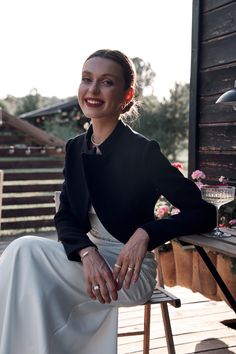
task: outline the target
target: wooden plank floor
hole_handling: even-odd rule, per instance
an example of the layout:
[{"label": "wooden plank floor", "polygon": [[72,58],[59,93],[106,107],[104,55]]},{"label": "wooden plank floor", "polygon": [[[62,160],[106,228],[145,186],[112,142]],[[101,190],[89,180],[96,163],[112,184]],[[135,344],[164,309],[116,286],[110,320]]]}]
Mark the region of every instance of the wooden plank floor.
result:
[{"label": "wooden plank floor", "polygon": [[[204,353],[211,354],[219,354],[236,353],[236,330],[228,327],[221,322],[229,319],[236,321],[235,312],[222,301],[220,302],[211,301],[198,293],[194,293],[188,289],[177,286],[172,288],[166,288],[171,292],[182,300],[182,306],[177,309],[169,305],[169,309],[175,346],[176,350],[176,354]],[[167,352],[161,313],[159,305],[153,305],[152,310],[151,341],[150,354],[166,354]],[[119,320],[119,330],[124,332],[128,329],[141,329],[142,319],[143,307],[138,307],[134,308],[124,308],[120,309]],[[131,337],[120,337],[118,340],[119,354],[142,354],[142,336]]]},{"label": "wooden plank floor", "polygon": [[[206,354],[223,354],[236,353],[236,330],[230,328],[223,324],[222,321],[233,320],[236,322],[236,315],[224,301],[218,302],[209,300],[198,293],[194,293],[190,290],[182,287],[177,286],[172,288],[166,288],[168,290],[181,299],[182,305],[179,309],[169,306],[170,315],[176,351],[176,354],[205,353]],[[152,305],[152,316],[150,348],[150,354],[167,354],[166,344],[160,308],[159,305]],[[142,328],[143,318],[143,307],[123,308],[119,310],[119,331],[126,331],[134,329],[138,330]],[[142,336],[133,336],[129,337],[120,337],[118,340],[118,354],[142,354]],[[0,254],[4,249],[12,240],[12,238],[0,238]],[[45,237],[56,239],[55,234],[49,234]]]}]

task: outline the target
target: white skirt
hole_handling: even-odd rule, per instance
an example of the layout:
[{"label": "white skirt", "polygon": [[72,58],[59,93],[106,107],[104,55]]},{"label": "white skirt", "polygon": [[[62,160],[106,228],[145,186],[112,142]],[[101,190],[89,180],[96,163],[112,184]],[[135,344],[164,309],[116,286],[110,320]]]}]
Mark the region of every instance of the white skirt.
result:
[{"label": "white skirt", "polygon": [[[59,242],[39,237],[25,236],[14,241],[8,246],[0,258],[0,354],[117,354],[117,323],[118,307],[139,305],[147,301],[150,297],[155,286],[156,264],[152,253],[148,252],[143,262],[139,281],[128,290],[122,288],[119,292],[117,301],[113,301],[109,304],[102,304],[91,299],[87,294],[84,287],[83,272],[83,267],[81,263],[68,260],[63,245]],[[123,245],[107,232],[94,213],[90,216],[92,229],[88,236],[97,245],[98,249],[112,269]]]}]

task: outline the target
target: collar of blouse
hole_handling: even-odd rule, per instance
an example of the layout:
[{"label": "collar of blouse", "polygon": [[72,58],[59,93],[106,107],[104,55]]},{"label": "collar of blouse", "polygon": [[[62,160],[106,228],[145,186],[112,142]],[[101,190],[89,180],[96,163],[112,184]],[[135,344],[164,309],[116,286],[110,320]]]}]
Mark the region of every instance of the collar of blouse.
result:
[{"label": "collar of blouse", "polygon": [[[125,132],[127,127],[126,126],[120,119],[118,123],[118,124],[110,135],[103,143],[99,145],[98,150],[102,155],[106,155],[109,153],[118,146],[120,145],[120,136]],[[83,150],[84,153],[93,154],[97,151],[93,149],[91,149],[91,137],[93,133],[92,123],[85,135]]]}]

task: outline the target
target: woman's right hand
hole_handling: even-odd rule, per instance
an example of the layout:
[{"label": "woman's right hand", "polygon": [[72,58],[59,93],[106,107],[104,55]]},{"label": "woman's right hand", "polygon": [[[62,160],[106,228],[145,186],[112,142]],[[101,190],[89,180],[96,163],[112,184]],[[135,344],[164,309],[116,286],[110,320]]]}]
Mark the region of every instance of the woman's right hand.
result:
[{"label": "woman's right hand", "polygon": [[[82,259],[84,273],[84,277],[86,290],[89,296],[94,300],[98,299],[99,302],[103,304],[112,302],[110,301],[112,300],[116,301],[118,297],[117,284],[113,277],[112,271],[111,271],[103,257],[99,253],[95,247],[88,247],[79,251],[79,255],[81,256],[88,250],[88,254]],[[97,285],[98,289],[95,289]]]}]

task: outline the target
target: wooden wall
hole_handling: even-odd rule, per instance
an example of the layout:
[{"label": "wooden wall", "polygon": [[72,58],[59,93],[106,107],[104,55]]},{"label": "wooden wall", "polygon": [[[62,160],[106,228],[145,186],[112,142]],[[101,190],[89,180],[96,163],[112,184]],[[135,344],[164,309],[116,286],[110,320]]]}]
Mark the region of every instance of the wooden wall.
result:
[{"label": "wooden wall", "polygon": [[[61,185],[63,180],[62,172],[64,161],[64,150],[63,146],[55,146],[51,145],[43,146],[37,143],[37,138],[29,135],[9,124],[13,118],[17,126],[16,118],[6,114],[6,120],[0,126],[0,169],[4,171],[1,229],[1,236],[10,235],[15,235],[21,233],[28,234],[31,232],[48,231],[54,229],[53,221],[53,217],[55,213],[54,198],[54,192],[61,189]],[[42,131],[41,139],[47,139]],[[55,141],[49,136],[49,141]],[[27,129],[29,125],[27,122]]]},{"label": "wooden wall", "polygon": [[203,170],[212,182],[216,182],[221,175],[223,175],[231,179],[232,183],[236,184],[236,111],[231,107],[216,105],[215,102],[220,95],[226,91],[233,88],[236,77],[236,1],[224,0],[193,0],[193,16],[192,49],[191,81],[190,88],[190,137],[189,160],[189,175],[193,170],[198,169]]}]

